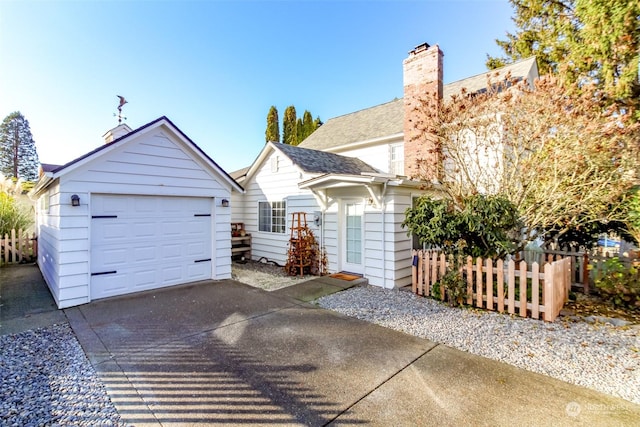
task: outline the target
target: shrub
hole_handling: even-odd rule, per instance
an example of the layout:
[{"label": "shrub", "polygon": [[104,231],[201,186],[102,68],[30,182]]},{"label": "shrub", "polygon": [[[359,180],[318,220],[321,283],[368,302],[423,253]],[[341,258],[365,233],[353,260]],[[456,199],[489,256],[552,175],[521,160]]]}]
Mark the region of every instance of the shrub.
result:
[{"label": "shrub", "polygon": [[617,258],[612,258],[605,261],[603,270],[595,280],[595,285],[601,293],[602,297],[612,302],[614,306],[637,310],[640,309],[640,267],[635,265],[627,266]]},{"label": "shrub", "polygon": [[[467,293],[467,285],[459,269],[454,269],[449,271],[443,276],[442,276],[438,282],[438,287],[439,291],[446,290],[446,299],[450,306],[463,306]],[[435,291],[434,296],[435,298]]]},{"label": "shrub", "polygon": [[0,191],[0,237],[10,233],[12,229],[18,230],[27,228],[33,223],[30,213],[25,209],[18,205],[18,204],[14,198],[4,192]]}]

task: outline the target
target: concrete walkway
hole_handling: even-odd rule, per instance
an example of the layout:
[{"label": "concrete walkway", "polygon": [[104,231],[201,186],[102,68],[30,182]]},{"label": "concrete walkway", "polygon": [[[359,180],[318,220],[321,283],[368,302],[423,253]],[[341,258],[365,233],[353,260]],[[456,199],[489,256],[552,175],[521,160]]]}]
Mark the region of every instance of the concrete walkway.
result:
[{"label": "concrete walkway", "polygon": [[305,302],[350,286],[351,282],[321,278],[269,293],[234,281],[209,281],[103,300],[64,311],[85,351],[106,386],[110,396],[124,420],[136,426],[209,425],[407,425],[639,425],[640,406],[590,390],[341,315],[315,307]]},{"label": "concrete walkway", "polygon": [[13,334],[58,323],[66,323],[67,320],[62,310],[58,310],[48,288],[43,279],[39,269],[34,263],[25,265],[12,265],[0,267],[0,335]]}]

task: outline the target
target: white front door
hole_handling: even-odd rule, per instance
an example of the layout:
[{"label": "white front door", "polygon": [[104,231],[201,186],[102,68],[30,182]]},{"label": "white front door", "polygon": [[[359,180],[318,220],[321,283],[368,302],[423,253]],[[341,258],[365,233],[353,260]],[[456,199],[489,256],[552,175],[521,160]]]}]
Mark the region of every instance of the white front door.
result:
[{"label": "white front door", "polygon": [[91,291],[91,300],[212,278],[212,198],[202,198],[123,195],[93,195],[91,201]]},{"label": "white front door", "polygon": [[342,270],[360,274],[364,274],[363,228],[364,223],[363,218],[363,202],[348,201],[343,204],[342,233]]}]

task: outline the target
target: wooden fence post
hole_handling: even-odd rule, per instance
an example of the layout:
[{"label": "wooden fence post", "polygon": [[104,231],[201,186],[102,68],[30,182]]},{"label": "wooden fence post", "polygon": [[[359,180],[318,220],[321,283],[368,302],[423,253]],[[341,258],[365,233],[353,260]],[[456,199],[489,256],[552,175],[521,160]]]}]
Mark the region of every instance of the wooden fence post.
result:
[{"label": "wooden fence post", "polygon": [[504,263],[502,259],[497,260],[497,296],[498,300],[497,309],[500,313],[504,313]]},{"label": "wooden fence post", "polygon": [[519,273],[520,279],[520,302],[519,315],[522,317],[526,317],[527,311],[527,265],[524,260],[520,262],[520,269]]},{"label": "wooden fence post", "polygon": [[466,261],[467,279],[467,304],[472,306],[473,300],[473,264],[472,257],[468,256]]},{"label": "wooden fence post", "polygon": [[590,285],[589,268],[588,270],[589,262],[589,258],[588,253],[585,252],[583,255],[583,263],[582,267],[583,279],[583,293],[587,295],[590,293]]},{"label": "wooden fence post", "polygon": [[482,262],[482,260],[479,256],[476,260],[476,306],[482,309],[483,305],[483,296],[484,292],[483,285]]}]

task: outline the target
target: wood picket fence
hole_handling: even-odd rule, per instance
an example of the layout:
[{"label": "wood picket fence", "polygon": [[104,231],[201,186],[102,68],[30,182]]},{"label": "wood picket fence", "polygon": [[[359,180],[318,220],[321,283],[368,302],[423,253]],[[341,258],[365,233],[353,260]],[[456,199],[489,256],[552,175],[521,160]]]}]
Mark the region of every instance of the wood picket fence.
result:
[{"label": "wood picket fence", "polygon": [[[529,265],[524,260],[518,263],[512,259],[508,261],[477,258],[467,257],[466,262],[461,268],[463,277],[467,285],[465,303],[479,308],[539,319],[542,313],[543,320],[551,322],[556,319],[568,298],[571,287],[571,258],[566,258],[544,264],[541,270],[539,263],[534,262]],[[434,286],[453,265],[452,258],[438,251],[413,251],[412,291],[418,295],[433,296]],[[440,289],[440,299],[445,300],[447,291]]]},{"label": "wood picket fence", "polygon": [[28,233],[19,230],[17,231],[13,229],[10,233],[5,234],[4,237],[0,236],[0,265],[9,264],[13,264],[25,262],[34,262],[37,258],[37,238],[34,232],[30,237]]}]

